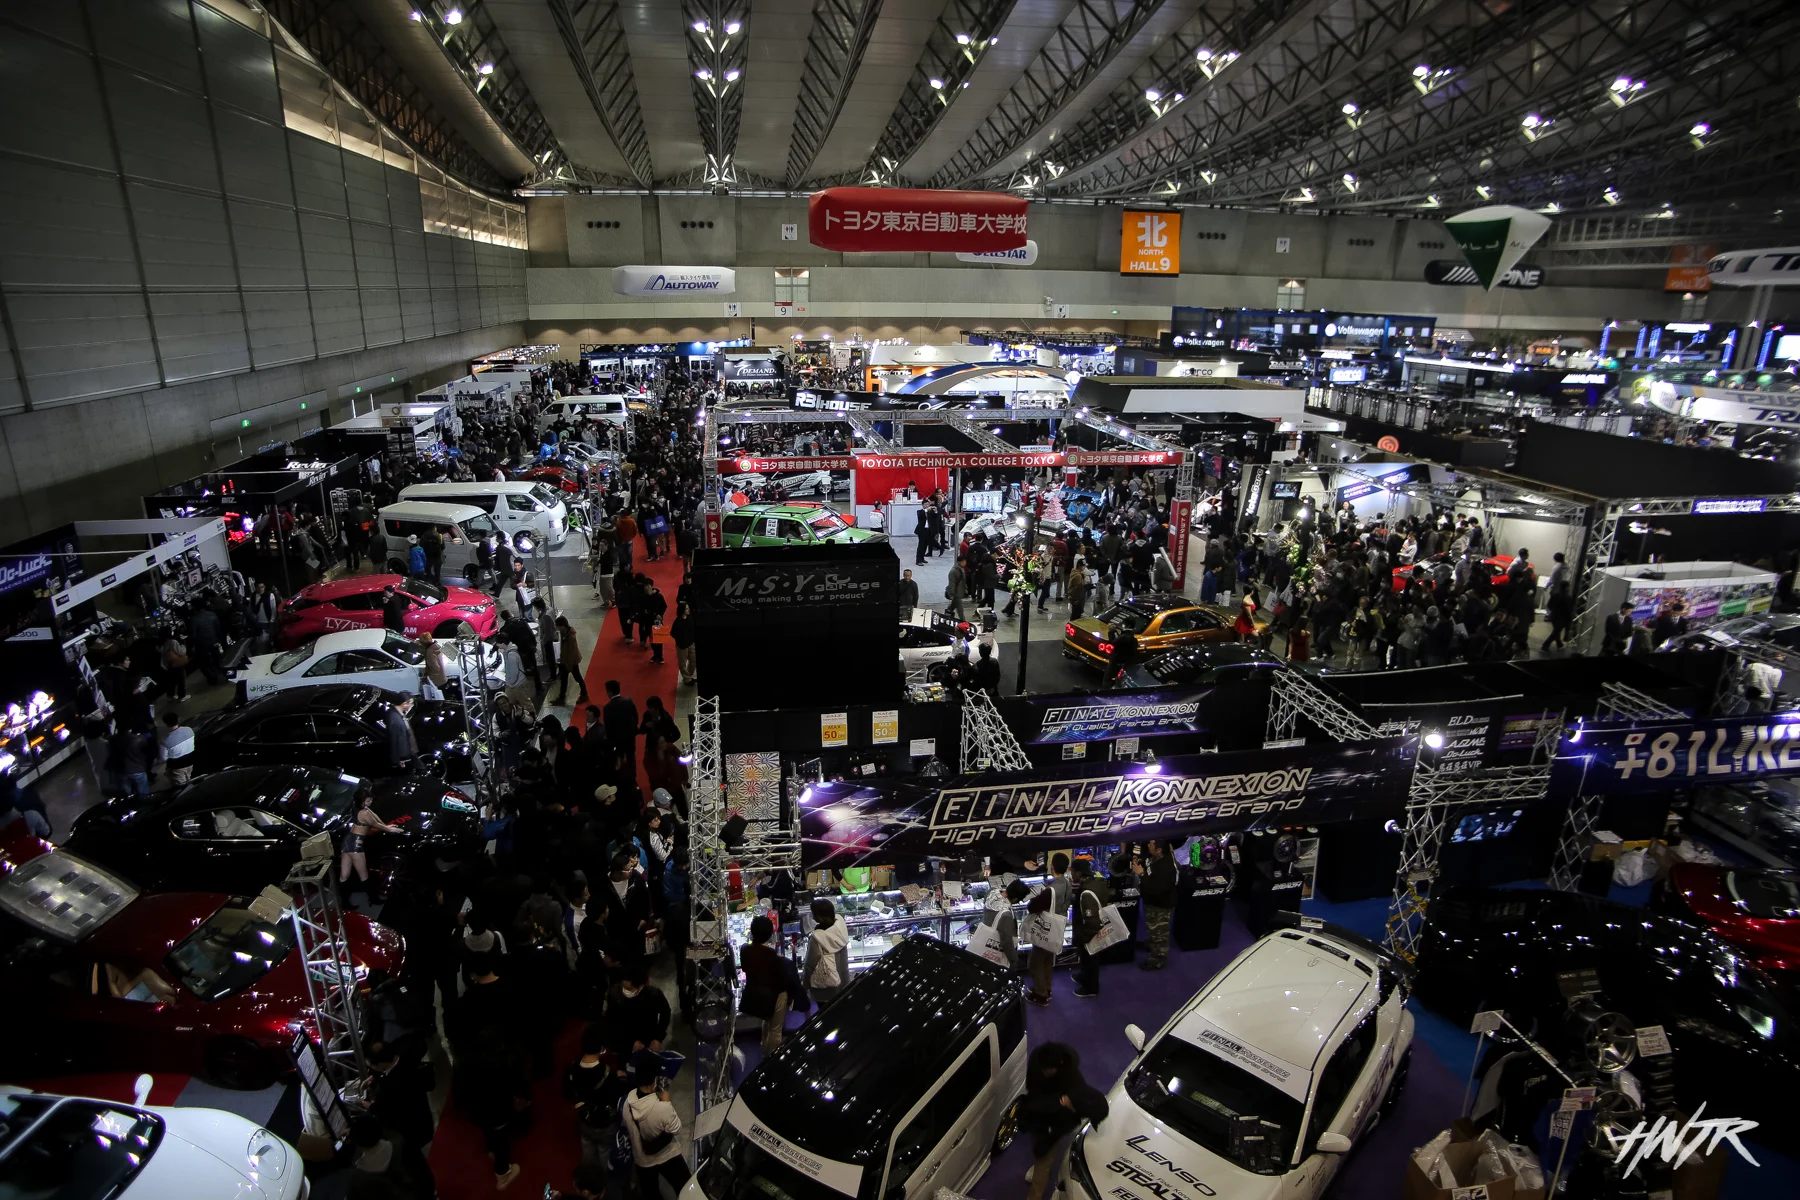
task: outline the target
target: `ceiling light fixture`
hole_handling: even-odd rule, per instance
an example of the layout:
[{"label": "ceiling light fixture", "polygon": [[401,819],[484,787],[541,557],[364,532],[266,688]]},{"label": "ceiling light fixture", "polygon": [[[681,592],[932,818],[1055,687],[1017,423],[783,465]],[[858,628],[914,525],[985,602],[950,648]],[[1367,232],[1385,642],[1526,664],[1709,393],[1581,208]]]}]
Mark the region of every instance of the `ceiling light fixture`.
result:
[{"label": "ceiling light fixture", "polygon": [[1151,88],[1147,88],[1144,93],[1145,99],[1153,104],[1161,100],[1161,94],[1157,89]]},{"label": "ceiling light fixture", "polygon": [[1492,195],[1491,189],[1485,185],[1477,185],[1475,190],[1482,199],[1489,199]]},{"label": "ceiling light fixture", "polygon": [[944,82],[941,78],[935,77],[931,77],[928,81],[930,87],[935,90],[941,90],[944,86]]},{"label": "ceiling light fixture", "polygon": [[415,22],[423,22],[423,13],[417,9],[410,10],[410,19]]},{"label": "ceiling light fixture", "polygon": [[708,22],[704,20],[698,20],[693,23],[692,27],[695,32],[702,34],[706,34],[710,32],[710,26]]},{"label": "ceiling light fixture", "polygon": [[1430,65],[1422,63],[1414,67],[1412,73],[1415,78],[1421,79],[1425,79],[1429,77],[1431,73]]},{"label": "ceiling light fixture", "polygon": [[966,46],[970,44],[972,40],[970,34],[958,32],[955,36],[955,40],[959,45]]},{"label": "ceiling light fixture", "polygon": [[479,64],[478,71],[482,76],[491,76],[496,68],[492,62]]},{"label": "ceiling light fixture", "polygon": [[710,68],[701,68],[695,71],[696,78],[706,81],[710,81],[713,77]]},{"label": "ceiling light fixture", "polygon": [[726,24],[725,29],[726,36],[734,36],[740,32],[742,27],[741,23],[736,21],[731,21]]},{"label": "ceiling light fixture", "polygon": [[460,24],[463,19],[463,14],[461,9],[453,6],[444,13],[443,19],[445,24],[454,26]]},{"label": "ceiling light fixture", "polygon": [[741,75],[741,70],[733,68],[726,71],[724,78],[728,83],[737,81]]},{"label": "ceiling light fixture", "polygon": [[1358,114],[1359,110],[1358,105],[1353,102],[1345,102],[1342,106],[1341,110],[1345,116],[1354,116]]},{"label": "ceiling light fixture", "polygon": [[1610,186],[1605,189],[1602,199],[1609,205],[1617,205],[1621,199],[1621,194],[1614,188]]}]

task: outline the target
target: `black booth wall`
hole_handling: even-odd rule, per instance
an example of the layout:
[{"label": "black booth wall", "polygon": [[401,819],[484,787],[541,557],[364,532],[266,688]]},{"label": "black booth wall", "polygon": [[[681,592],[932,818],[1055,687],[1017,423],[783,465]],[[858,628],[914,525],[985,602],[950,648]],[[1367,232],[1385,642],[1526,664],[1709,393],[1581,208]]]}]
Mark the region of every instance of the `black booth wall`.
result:
[{"label": "black booth wall", "polygon": [[1796,491],[1798,472],[1787,464],[1741,457],[1735,451],[1674,445],[1530,421],[1518,440],[1514,474],[1589,495],[1620,498],[1648,496],[1759,496]]},{"label": "black booth wall", "polygon": [[1510,446],[1502,439],[1454,437],[1320,409],[1316,415],[1345,422],[1345,436],[1354,441],[1369,445],[1376,445],[1382,437],[1391,436],[1399,443],[1399,454],[1455,466],[1505,469]]}]

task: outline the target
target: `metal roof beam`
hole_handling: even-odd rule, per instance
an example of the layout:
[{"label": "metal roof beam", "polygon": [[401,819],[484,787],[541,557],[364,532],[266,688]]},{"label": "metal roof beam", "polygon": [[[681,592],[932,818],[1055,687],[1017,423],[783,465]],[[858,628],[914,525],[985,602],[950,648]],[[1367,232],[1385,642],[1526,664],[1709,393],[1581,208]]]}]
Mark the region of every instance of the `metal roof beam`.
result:
[{"label": "metal roof beam", "polygon": [[1058,28],[1023,75],[970,138],[930,181],[931,187],[960,187],[979,177],[1049,125],[1108,66],[1164,4],[1166,0],[1078,0],[1073,10]]},{"label": "metal roof beam", "polygon": [[949,0],[925,45],[916,68],[904,90],[865,170],[864,181],[873,184],[890,184],[955,101],[1014,8],[1016,0]]},{"label": "metal roof beam", "polygon": [[653,186],[654,174],[646,132],[617,0],[547,0],[577,75],[599,119],[638,185],[646,190]]},{"label": "metal roof beam", "polygon": [[750,10],[743,0],[683,0],[683,15],[693,93],[702,146],[707,156],[704,181],[712,187],[729,187],[739,182],[734,160],[741,123]]},{"label": "metal roof beam", "polygon": [[841,112],[882,8],[882,0],[816,0],[806,56],[803,61],[789,150],[786,183],[797,189],[813,164]]},{"label": "metal roof beam", "polygon": [[516,147],[540,169],[553,163],[567,162],[567,157],[510,56],[491,14],[479,0],[468,5],[459,24],[447,25],[428,4],[414,10],[420,22],[472,94]]}]

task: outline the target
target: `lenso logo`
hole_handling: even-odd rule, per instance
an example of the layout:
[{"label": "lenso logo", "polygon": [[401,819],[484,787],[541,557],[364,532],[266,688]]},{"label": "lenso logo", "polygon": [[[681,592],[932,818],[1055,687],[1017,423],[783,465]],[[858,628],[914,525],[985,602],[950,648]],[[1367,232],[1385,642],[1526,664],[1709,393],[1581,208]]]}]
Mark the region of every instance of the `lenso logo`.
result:
[{"label": "lenso logo", "polygon": [[668,291],[695,291],[718,290],[721,285],[721,280],[714,278],[677,277],[672,280],[662,273],[652,278],[646,286],[647,292]]}]

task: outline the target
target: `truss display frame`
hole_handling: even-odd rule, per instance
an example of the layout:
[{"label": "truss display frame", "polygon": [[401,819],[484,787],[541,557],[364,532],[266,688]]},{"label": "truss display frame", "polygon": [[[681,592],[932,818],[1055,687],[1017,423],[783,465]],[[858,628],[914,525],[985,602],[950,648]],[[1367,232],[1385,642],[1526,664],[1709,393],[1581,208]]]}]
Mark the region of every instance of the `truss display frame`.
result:
[{"label": "truss display frame", "polygon": [[304,857],[290,869],[284,885],[292,904],[291,919],[296,935],[295,951],[299,957],[317,1030],[317,1041],[330,1082],[340,1091],[368,1075],[358,1007],[359,990],[334,876],[335,856]]}]

